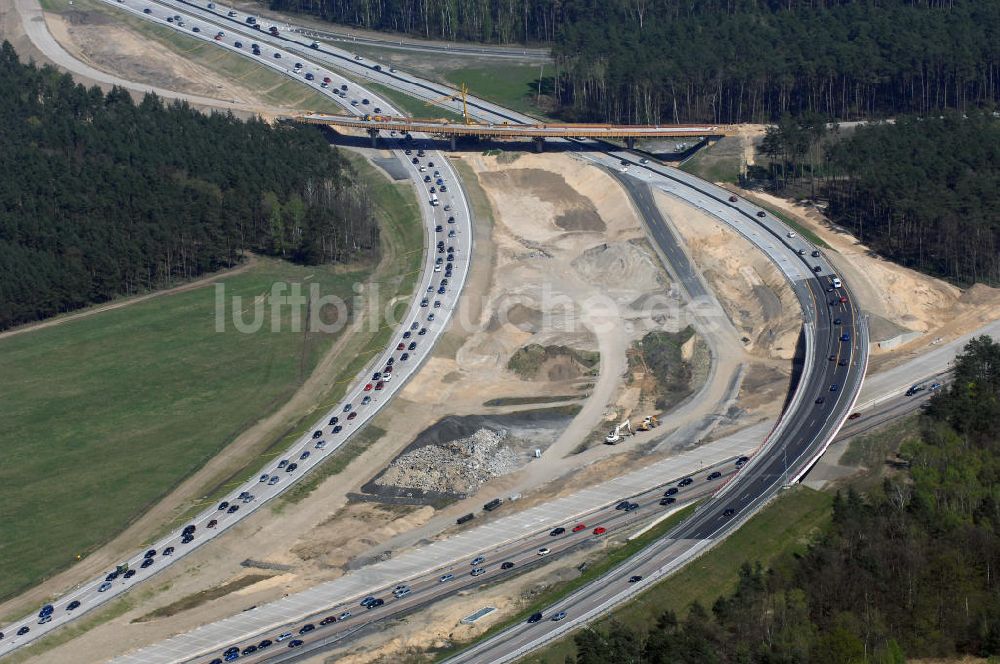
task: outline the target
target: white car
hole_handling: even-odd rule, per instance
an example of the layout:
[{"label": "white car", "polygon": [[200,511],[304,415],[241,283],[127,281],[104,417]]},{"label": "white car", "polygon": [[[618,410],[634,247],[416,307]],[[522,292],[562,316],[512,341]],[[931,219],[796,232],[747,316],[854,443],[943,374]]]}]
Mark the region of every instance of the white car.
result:
[{"label": "white car", "polygon": [[794,232],[788,232],[787,234],[787,238],[792,239],[796,238],[797,236],[798,235]]},{"label": "white car", "polygon": [[547,547],[542,547],[537,550],[537,555],[542,556],[547,555],[550,553],[550,549]]}]

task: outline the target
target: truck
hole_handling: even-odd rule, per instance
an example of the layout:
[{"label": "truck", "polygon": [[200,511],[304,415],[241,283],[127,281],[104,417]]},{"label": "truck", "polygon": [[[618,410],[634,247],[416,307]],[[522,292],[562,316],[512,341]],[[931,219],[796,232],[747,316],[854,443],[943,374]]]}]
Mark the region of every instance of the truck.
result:
[{"label": "truck", "polygon": [[431,194],[430,199],[430,203],[432,206],[436,206],[440,203],[436,194]]},{"label": "truck", "polygon": [[469,521],[474,518],[474,513],[469,513],[459,518],[455,521],[460,525]]},{"label": "truck", "polygon": [[503,502],[501,498],[496,498],[483,505],[483,509],[488,512],[492,511],[499,507]]}]

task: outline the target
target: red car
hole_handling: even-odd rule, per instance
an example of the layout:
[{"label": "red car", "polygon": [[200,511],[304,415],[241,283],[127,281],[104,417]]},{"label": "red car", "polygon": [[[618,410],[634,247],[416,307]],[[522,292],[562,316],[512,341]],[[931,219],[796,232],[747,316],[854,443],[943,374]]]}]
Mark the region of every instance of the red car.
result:
[{"label": "red car", "polygon": [[404,343],[399,343],[397,346],[396,350],[399,351],[405,350],[405,346]]},{"label": "red car", "polygon": [[374,389],[378,391],[382,390],[384,386],[384,382],[380,380],[375,385]]},{"label": "red car", "polygon": [[351,411],[353,412],[349,413],[346,419],[348,420],[352,420],[356,418],[357,414],[358,413]]},{"label": "red car", "polygon": [[572,530],[573,533],[579,532],[585,529],[586,529],[586,525],[582,523],[580,523],[575,526]]},{"label": "red car", "polygon": [[849,420],[853,420],[857,419],[861,417],[861,413],[857,412],[851,414],[848,418]]},{"label": "red car", "polygon": [[606,528],[602,527],[598,527],[593,530],[593,534],[596,535],[601,535],[606,533]]},{"label": "red car", "polygon": [[217,520],[213,519],[207,524],[207,528],[214,528],[217,524]]},{"label": "red car", "polygon": [[729,197],[729,201],[732,202],[737,202],[738,198],[734,195],[732,195]]},{"label": "red car", "polygon": [[328,84],[332,82],[332,79],[329,77],[324,77],[322,81]]},{"label": "red car", "polygon": [[374,388],[373,387],[372,383],[368,383],[364,388],[364,391],[370,391]]}]

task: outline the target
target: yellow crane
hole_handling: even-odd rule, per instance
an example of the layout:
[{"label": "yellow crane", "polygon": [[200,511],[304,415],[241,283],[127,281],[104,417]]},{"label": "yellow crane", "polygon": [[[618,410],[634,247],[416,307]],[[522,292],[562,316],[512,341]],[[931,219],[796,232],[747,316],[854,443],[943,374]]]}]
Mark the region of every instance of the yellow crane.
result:
[{"label": "yellow crane", "polygon": [[467,97],[468,89],[466,84],[462,83],[457,94],[443,96],[426,102],[425,106],[431,106],[439,104],[449,101],[458,101],[460,98],[462,102],[462,114],[466,125],[478,124],[475,120],[471,119],[468,113],[467,106]]}]

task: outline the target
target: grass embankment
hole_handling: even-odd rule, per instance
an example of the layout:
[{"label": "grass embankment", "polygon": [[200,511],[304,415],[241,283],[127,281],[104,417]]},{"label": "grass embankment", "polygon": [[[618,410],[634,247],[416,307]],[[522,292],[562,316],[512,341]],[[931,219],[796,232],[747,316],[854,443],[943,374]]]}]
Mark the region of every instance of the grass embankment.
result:
[{"label": "grass embankment", "polygon": [[141,37],[166,49],[189,61],[202,66],[254,92],[255,96],[263,102],[274,106],[331,113],[342,112],[342,108],[331,99],[317,92],[306,85],[255,62],[249,56],[245,57],[215,45],[182,33],[175,29],[154,23],[96,0],[42,0],[43,9],[53,13],[84,12],[95,12],[111,17],[116,25],[126,27]]},{"label": "grass embankment", "polygon": [[783,222],[815,246],[822,248],[829,248],[829,246],[822,238],[809,228],[788,215],[776,209],[760,200],[755,198],[753,203],[768,211],[771,214]]},{"label": "grass embankment", "polygon": [[[268,301],[260,301],[264,324],[258,333],[237,332],[231,316],[235,304],[252,320],[255,301],[267,295],[275,282],[317,284],[321,293],[350,298],[352,284],[367,274],[263,260],[245,272],[218,278],[225,287],[226,316],[224,333],[216,330],[216,289],[209,285],[0,340],[0,373],[7,388],[0,393],[0,408],[5,416],[0,445],[17,462],[0,467],[0,501],[6,536],[0,546],[0,597],[8,597],[69,565],[110,538],[206,462],[247,427],[290,398],[337,335],[293,330],[291,306],[274,313]],[[272,312],[279,325],[272,330]]]},{"label": "grass embankment", "polygon": [[523,378],[528,379],[534,378],[543,365],[547,362],[562,357],[566,357],[582,367],[585,372],[596,371],[600,361],[600,356],[599,352],[581,350],[559,345],[542,346],[537,344],[530,344],[517,350],[508,361],[507,368]]},{"label": "grass embankment", "polygon": [[[652,390],[657,409],[663,410],[667,408],[668,402],[674,404],[694,392],[694,369],[691,361],[685,358],[684,348],[695,335],[694,330],[690,325],[678,332],[654,331],[647,334],[633,346],[629,353],[629,361],[633,370],[640,369],[656,383]],[[693,359],[694,352],[692,348],[690,355]]]},{"label": "grass embankment", "polygon": [[732,184],[738,183],[740,170],[742,163],[743,150],[738,137],[724,137],[714,144],[703,148],[680,166],[681,169],[710,182],[720,182]]},{"label": "grass embankment", "polygon": [[[446,80],[458,89],[464,82],[470,94],[522,113],[540,117],[545,117],[537,102],[552,88],[551,77],[554,72],[554,65],[548,63],[544,65],[509,64],[501,66],[472,66],[449,70],[445,74]],[[550,76],[549,81],[545,79],[546,71]],[[539,92],[539,79],[543,84]]]},{"label": "grass embankment", "polygon": [[[745,562],[759,562],[766,568],[785,555],[802,551],[831,518],[832,495],[800,486],[783,495],[724,541],[665,580],[604,618],[602,622],[617,621],[634,628],[645,629],[654,624],[663,611],[672,610],[682,617],[692,602],[697,601],[708,608],[721,595],[732,592],[736,587],[739,567]],[[571,636],[559,641],[525,660],[536,664],[562,664],[577,653]]]},{"label": "grass embankment", "polygon": [[[697,506],[697,502],[680,510],[638,537],[597,553],[588,560],[578,576],[568,581],[551,585],[531,597],[531,603],[515,615],[491,627],[475,640],[479,641],[485,639],[517,623],[524,621],[535,612],[541,611],[571,594],[588,583],[598,578],[667,533],[689,516]],[[433,661],[441,661],[468,647],[472,643],[460,643],[433,652]]]},{"label": "grass embankment", "polygon": [[377,83],[365,81],[364,86],[386,98],[403,113],[408,116],[421,119],[438,118],[452,121],[463,122],[463,115],[453,112],[437,104],[431,104],[410,95]]}]

